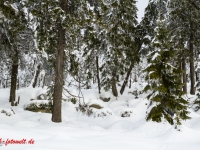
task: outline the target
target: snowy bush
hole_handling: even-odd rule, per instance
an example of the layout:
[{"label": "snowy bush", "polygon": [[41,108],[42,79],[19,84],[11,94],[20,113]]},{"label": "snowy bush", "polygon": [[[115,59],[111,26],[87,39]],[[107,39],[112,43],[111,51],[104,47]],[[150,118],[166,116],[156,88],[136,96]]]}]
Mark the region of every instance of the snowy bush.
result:
[{"label": "snowy bush", "polygon": [[121,112],[121,117],[130,117],[132,113],[132,111],[123,111],[125,112]]},{"label": "snowy bush", "polygon": [[94,117],[104,117],[108,116],[113,115],[113,114],[112,110],[108,109],[109,108],[105,108],[101,109],[97,111],[94,113]]},{"label": "snowy bush", "polygon": [[88,116],[92,116],[90,115],[94,114],[93,108],[94,109],[102,109],[103,107],[98,104],[92,104],[86,103],[82,104],[78,103],[80,104],[76,107],[76,110],[82,113],[87,115]]},{"label": "snowy bush", "polygon": [[45,102],[44,101],[38,102],[36,99],[35,101],[37,102],[33,102],[27,105],[25,105],[24,109],[30,111],[36,112],[51,113],[52,107],[52,102],[51,101]]},{"label": "snowy bush", "polygon": [[111,98],[109,97],[107,98],[99,97],[102,101],[107,102],[109,102]]},{"label": "snowy bush", "polygon": [[74,104],[78,103],[77,102],[77,99],[73,97],[68,100]]},{"label": "snowy bush", "polygon": [[11,113],[3,109],[2,109],[1,113],[5,113],[7,117],[8,116],[11,116]]}]

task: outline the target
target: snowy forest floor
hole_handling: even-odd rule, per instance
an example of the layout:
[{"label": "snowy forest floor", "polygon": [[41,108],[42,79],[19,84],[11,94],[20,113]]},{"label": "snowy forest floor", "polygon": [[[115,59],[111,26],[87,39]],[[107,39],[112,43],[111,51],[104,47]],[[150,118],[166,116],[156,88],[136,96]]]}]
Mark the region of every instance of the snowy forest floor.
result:
[{"label": "snowy forest floor", "polygon": [[[200,150],[200,112],[194,112],[192,108],[190,110],[192,119],[187,121],[183,121],[179,131],[167,123],[168,122],[156,123],[151,121],[147,122],[145,120],[147,105],[148,101],[144,99],[144,95],[142,93],[136,100],[134,95],[130,94],[129,92],[134,90],[134,87],[140,87],[140,85],[132,85],[132,89],[127,88],[123,96],[119,96],[117,99],[113,97],[111,93],[103,91],[99,96],[97,89],[82,90],[85,102],[92,104],[98,104],[104,107],[103,109],[95,110],[93,115],[89,117],[78,112],[75,109],[76,105],[68,101],[63,101],[62,108],[62,123],[55,123],[51,122],[51,113],[37,113],[24,110],[24,105],[30,103],[30,99],[35,99],[40,94],[45,92],[47,90],[40,88],[24,88],[17,91],[17,96],[20,95],[20,102],[18,106],[12,107],[8,101],[9,95],[9,89],[0,89],[0,150],[57,150],[61,149],[66,150],[148,150],[196,150]],[[26,144],[9,144],[9,140],[26,140]],[[111,97],[110,102],[103,102],[99,97]],[[78,94],[77,90],[71,87],[70,91],[74,94]],[[130,117],[121,117],[124,112],[130,115]],[[6,111],[9,116],[2,112],[2,110]],[[31,138],[34,143],[30,144]],[[6,144],[1,144],[3,140]],[[193,99],[192,96],[188,95]]]}]

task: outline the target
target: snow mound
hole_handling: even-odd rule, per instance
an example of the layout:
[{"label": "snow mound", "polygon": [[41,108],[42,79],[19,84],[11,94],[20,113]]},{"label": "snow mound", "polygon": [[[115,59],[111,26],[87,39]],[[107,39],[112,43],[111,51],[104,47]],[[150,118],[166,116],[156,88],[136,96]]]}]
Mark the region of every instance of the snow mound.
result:
[{"label": "snow mound", "polygon": [[129,130],[133,129],[133,123],[129,122],[130,121],[121,120],[119,121],[118,121],[112,124],[108,127],[106,128],[109,129],[116,129],[125,130]]}]

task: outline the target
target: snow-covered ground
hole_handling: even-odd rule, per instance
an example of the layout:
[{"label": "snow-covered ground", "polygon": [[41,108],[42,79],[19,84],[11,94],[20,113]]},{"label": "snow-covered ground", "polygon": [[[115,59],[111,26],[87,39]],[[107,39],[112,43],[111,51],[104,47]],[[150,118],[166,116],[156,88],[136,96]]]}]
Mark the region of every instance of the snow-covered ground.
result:
[{"label": "snow-covered ground", "polygon": [[[55,123],[51,122],[51,114],[45,113],[37,113],[24,110],[24,105],[30,103],[30,99],[36,99],[38,95],[45,92],[45,89],[38,88],[34,89],[29,87],[17,91],[17,96],[20,95],[20,104],[12,108],[8,102],[9,89],[0,89],[0,150],[57,150],[61,149],[66,150],[180,150],[200,150],[200,113],[195,113],[191,108],[191,115],[192,119],[187,121],[183,121],[183,124],[180,128],[180,132],[166,122],[161,123],[149,122],[145,122],[146,110],[148,101],[143,99],[144,95],[139,95],[137,99],[131,94],[129,92],[134,90],[134,87],[142,88],[142,85],[136,84],[138,85],[133,84],[131,89],[127,88],[123,96],[119,96],[116,100],[110,92],[102,92],[100,96],[97,89],[83,90],[85,102],[92,104],[94,103],[103,106],[103,109],[98,110],[94,110],[94,114],[90,117],[83,115],[75,109],[76,105],[67,101],[63,101],[62,110],[62,123]],[[103,102],[99,97],[111,97],[110,102]],[[11,144],[12,140],[17,140],[23,142],[20,144]],[[77,90],[71,88],[70,91],[74,94],[78,94]],[[130,117],[121,117],[122,113],[130,115]],[[3,109],[5,113],[1,113]],[[3,140],[5,143],[1,144]]]}]

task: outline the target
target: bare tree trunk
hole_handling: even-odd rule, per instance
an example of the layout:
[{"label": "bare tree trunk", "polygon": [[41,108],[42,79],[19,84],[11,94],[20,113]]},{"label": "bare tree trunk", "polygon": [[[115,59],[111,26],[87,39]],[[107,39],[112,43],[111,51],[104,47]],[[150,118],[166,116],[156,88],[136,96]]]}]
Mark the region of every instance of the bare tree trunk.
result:
[{"label": "bare tree trunk", "polygon": [[182,61],[182,70],[184,71],[183,74],[183,84],[184,84],[183,88],[183,92],[186,93],[187,93],[187,82],[186,69],[186,65],[185,58],[183,58]]},{"label": "bare tree trunk", "polygon": [[118,93],[116,83],[117,83],[116,78],[116,74],[115,70],[113,70],[112,77],[112,92],[115,97],[119,96],[118,95]]},{"label": "bare tree trunk", "polygon": [[58,35],[57,52],[56,60],[55,75],[55,80],[54,87],[53,100],[52,117],[52,121],[55,122],[62,122],[61,112],[62,98],[63,80],[63,69],[64,61],[63,56],[64,58],[65,39],[65,31],[62,27],[60,20],[59,18],[58,25]]},{"label": "bare tree trunk", "polygon": [[[64,54],[65,56],[64,50],[66,46],[65,31],[66,33],[65,29],[63,29],[60,18],[58,18],[57,21],[58,36],[57,45],[57,54],[56,59],[55,76],[54,91],[53,96],[53,100],[52,117],[52,121],[57,123],[62,122],[62,118],[61,114],[62,110],[62,97],[63,81],[63,76],[64,70],[63,72],[64,66]],[[66,14],[68,10],[68,0],[61,0],[60,2],[60,6],[64,12],[65,10]]]},{"label": "bare tree trunk", "polygon": [[101,92],[100,80],[99,73],[99,63],[98,56],[96,56],[96,60],[97,74],[97,79],[98,85],[99,95]]},{"label": "bare tree trunk", "polygon": [[34,81],[32,85],[34,89],[37,83],[37,81],[40,71],[40,65],[38,65],[36,71],[34,78]]},{"label": "bare tree trunk", "polygon": [[129,83],[129,89],[131,89],[132,81],[131,83],[131,78],[132,74],[130,74]]},{"label": "bare tree trunk", "polygon": [[190,48],[189,46],[190,50],[190,73],[191,85],[190,94],[195,95],[195,76],[194,61],[194,49],[193,45],[194,39],[194,35],[192,30],[193,28],[193,24],[191,21],[190,26],[191,30],[190,33],[191,31],[190,36],[190,42],[189,40],[190,44]]},{"label": "bare tree trunk", "polygon": [[18,54],[17,50],[16,50],[14,55],[12,59],[13,60],[12,64],[11,77],[11,82],[10,95],[9,102],[11,102],[11,106],[15,106],[14,102],[15,102],[16,91],[17,83],[18,69]]},{"label": "bare tree trunk", "polygon": [[42,88],[44,88],[45,84],[46,73],[45,75],[44,73],[43,79]]},{"label": "bare tree trunk", "polygon": [[128,79],[130,75],[133,68],[133,65],[132,62],[129,68],[126,76],[122,86],[120,90],[120,94],[122,95],[128,82]]}]

